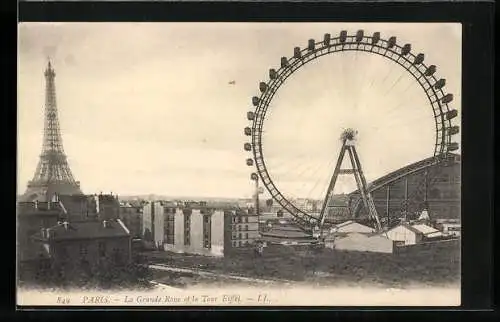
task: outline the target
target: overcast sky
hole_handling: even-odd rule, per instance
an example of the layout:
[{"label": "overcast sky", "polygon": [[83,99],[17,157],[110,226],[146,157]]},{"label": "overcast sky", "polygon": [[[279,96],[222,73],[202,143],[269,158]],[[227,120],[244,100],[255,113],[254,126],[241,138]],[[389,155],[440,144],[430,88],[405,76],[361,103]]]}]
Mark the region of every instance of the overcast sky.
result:
[{"label": "overcast sky", "polygon": [[[34,173],[42,145],[44,91],[45,87],[43,73],[50,55],[56,72],[57,100],[64,147],[73,173],[85,193],[114,192],[121,194],[158,194],[200,196],[243,197],[252,195],[251,169],[244,164],[249,154],[243,150],[243,128],[248,125],[245,113],[251,109],[251,97],[258,94],[258,82],[268,79],[268,68],[279,68],[280,56],[292,56],[294,46],[305,46],[310,38],[321,40],[325,32],[334,35],[344,29],[352,33],[361,28],[370,34],[379,30],[384,39],[395,35],[400,43],[412,43],[412,52],[424,52],[426,64],[438,65],[437,75],[447,79],[446,90],[454,94],[453,108],[460,110],[461,66],[461,26],[457,24],[325,24],[253,23],[249,24],[209,23],[24,23],[19,25],[18,156],[18,192],[22,193]],[[288,195],[320,197],[324,192],[340,149],[339,135],[343,128],[354,127],[359,131],[358,150],[368,181],[407,164],[432,155],[434,140],[432,112],[422,88],[397,65],[381,57],[359,53],[329,55],[307,65],[289,79],[276,95],[265,123],[264,152],[269,171],[277,186]],[[347,192],[355,187],[351,183],[341,181],[337,192]]]}]

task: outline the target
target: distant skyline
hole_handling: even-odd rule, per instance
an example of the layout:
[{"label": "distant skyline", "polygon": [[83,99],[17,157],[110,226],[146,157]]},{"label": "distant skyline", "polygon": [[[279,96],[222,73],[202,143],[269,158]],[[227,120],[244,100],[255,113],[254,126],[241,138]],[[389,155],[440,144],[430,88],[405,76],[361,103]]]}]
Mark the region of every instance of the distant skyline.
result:
[{"label": "distant skyline", "polygon": [[[18,84],[18,193],[24,192],[35,171],[42,145],[44,92],[45,86],[43,74],[49,55],[56,72],[56,94],[64,147],[72,171],[85,193],[113,192],[119,195],[161,195],[236,198],[250,198],[254,185],[249,179],[252,169],[244,164],[250,153],[243,151],[243,143],[249,140],[243,134],[243,128],[249,125],[245,113],[251,109],[251,97],[258,94],[258,82],[267,80],[269,68],[279,68],[280,56],[292,56],[294,46],[305,46],[310,38],[321,40],[325,32],[334,35],[345,29],[352,33],[361,28],[369,34],[380,30],[383,39],[395,35],[400,43],[412,43],[412,52],[424,52],[426,63],[438,65],[438,76],[446,79],[446,90],[454,95],[452,107],[461,111],[461,24],[231,23],[20,23],[19,27]],[[351,54],[323,58],[308,65],[289,79],[275,97],[272,110],[265,124],[264,152],[269,170],[278,187],[290,196],[309,191],[314,198],[320,197],[332,171],[331,161],[336,161],[339,147],[340,129],[352,126],[359,130],[359,151],[368,181],[415,161],[430,156],[434,137],[431,109],[422,90],[412,84],[412,79],[397,66],[378,57]],[[340,183],[340,193],[353,190],[352,183]]]}]

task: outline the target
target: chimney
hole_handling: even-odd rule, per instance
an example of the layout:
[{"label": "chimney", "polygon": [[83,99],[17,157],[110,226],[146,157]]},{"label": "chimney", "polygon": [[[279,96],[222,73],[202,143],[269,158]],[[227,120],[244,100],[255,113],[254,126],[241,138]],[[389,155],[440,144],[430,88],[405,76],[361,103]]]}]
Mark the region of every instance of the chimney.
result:
[{"label": "chimney", "polygon": [[63,222],[64,227],[67,231],[69,228],[69,224],[66,220],[65,222]]},{"label": "chimney", "polygon": [[108,227],[108,222],[109,221],[105,220],[103,222],[103,227],[106,228]]},{"label": "chimney", "polygon": [[38,200],[35,200],[34,204],[34,208],[37,209],[38,209]]},{"label": "chimney", "polygon": [[46,232],[47,232],[45,228],[41,228],[41,236],[42,238],[46,238],[47,236],[46,237]]}]

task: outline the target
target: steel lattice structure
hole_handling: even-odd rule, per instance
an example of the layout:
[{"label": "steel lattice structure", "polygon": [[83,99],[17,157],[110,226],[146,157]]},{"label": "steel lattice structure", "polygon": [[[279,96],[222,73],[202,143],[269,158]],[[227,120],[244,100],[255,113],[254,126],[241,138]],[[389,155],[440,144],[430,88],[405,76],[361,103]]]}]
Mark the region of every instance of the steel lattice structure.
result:
[{"label": "steel lattice structure", "polygon": [[251,137],[251,142],[244,143],[244,150],[253,152],[253,158],[248,158],[246,162],[248,166],[256,166],[256,172],[251,175],[252,180],[261,180],[273,198],[303,226],[311,227],[318,224],[319,219],[298,208],[284,196],[275,185],[269,174],[262,149],[262,131],[265,118],[274,96],[287,79],[296,71],[306,64],[325,55],[334,54],[350,51],[358,51],[383,56],[404,68],[417,82],[425,93],[433,112],[435,124],[435,136],[434,155],[436,163],[445,159],[447,153],[458,149],[458,143],[452,141],[452,136],[459,133],[459,126],[451,123],[458,116],[458,110],[450,108],[448,104],[453,101],[453,94],[443,91],[447,80],[434,76],[437,69],[435,65],[427,65],[423,62],[425,57],[423,53],[413,54],[411,50],[411,44],[398,45],[395,36],[383,40],[378,31],[368,37],[363,30],[359,30],[353,35],[348,35],[347,31],[341,31],[337,37],[331,37],[331,34],[325,34],[322,41],[309,40],[306,48],[295,47],[293,57],[281,57],[280,69],[269,69],[269,81],[259,83],[260,96],[252,96],[252,103],[256,110],[247,112],[247,119],[252,121],[251,127],[244,128],[244,135]]},{"label": "steel lattice structure", "polygon": [[46,82],[45,95],[44,128],[42,151],[40,157],[33,179],[28,184],[28,188],[25,194],[25,198],[32,199],[54,193],[63,194],[82,194],[79,184],[74,178],[68,163],[67,158],[64,152],[61,132],[58,118],[56,98],[55,81],[56,74],[49,60],[49,62],[44,74]]}]

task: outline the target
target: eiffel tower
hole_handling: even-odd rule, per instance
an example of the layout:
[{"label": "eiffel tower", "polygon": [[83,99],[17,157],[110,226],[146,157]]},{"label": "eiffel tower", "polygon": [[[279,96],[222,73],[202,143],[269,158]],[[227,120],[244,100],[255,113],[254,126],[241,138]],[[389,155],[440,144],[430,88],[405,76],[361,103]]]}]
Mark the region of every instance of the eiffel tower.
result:
[{"label": "eiffel tower", "polygon": [[[338,177],[340,175],[353,175],[356,181],[358,189],[361,194],[362,200],[365,206],[369,211],[369,217],[375,221],[376,227],[377,230],[381,230],[381,224],[371,195],[367,187],[367,184],[355,146],[355,136],[357,132],[352,129],[347,129],[341,134],[342,146],[335,169],[328,188],[326,196],[324,200],[320,215],[320,227],[322,227],[324,223],[329,203],[334,193],[333,191]],[[341,169],[341,166],[347,151],[352,168],[348,169]]]},{"label": "eiffel tower", "polygon": [[62,139],[57,112],[55,85],[55,72],[49,60],[47,68],[44,73],[46,81],[45,102],[45,118],[42,151],[33,179],[28,182],[27,189],[21,198],[21,201],[49,201],[55,194],[62,195],[81,195],[80,183],[74,179],[66,158],[63,148]]}]

